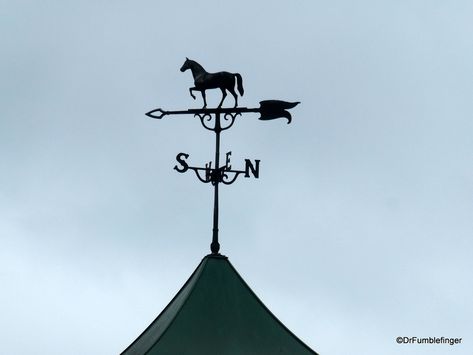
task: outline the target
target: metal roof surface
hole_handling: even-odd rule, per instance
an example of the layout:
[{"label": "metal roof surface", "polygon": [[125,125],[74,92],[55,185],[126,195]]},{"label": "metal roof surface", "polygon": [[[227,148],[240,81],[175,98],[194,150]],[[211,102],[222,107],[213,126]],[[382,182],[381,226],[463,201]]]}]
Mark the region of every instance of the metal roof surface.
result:
[{"label": "metal roof surface", "polygon": [[248,355],[273,355],[280,354],[295,355],[316,354],[284,326],[266,307],[257,297],[237,272],[226,257],[218,255],[207,255],[181,289],[161,313],[137,339],[124,351],[122,355]]}]

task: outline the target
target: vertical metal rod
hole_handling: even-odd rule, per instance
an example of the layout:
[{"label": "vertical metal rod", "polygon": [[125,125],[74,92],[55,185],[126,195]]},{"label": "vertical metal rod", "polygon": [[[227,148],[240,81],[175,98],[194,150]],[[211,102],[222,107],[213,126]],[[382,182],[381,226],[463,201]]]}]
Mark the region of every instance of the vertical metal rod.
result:
[{"label": "vertical metal rod", "polygon": [[218,111],[215,115],[215,123],[216,143],[215,158],[215,162],[214,173],[215,171],[214,180],[214,200],[213,223],[213,230],[211,248],[211,252],[214,254],[218,254],[220,247],[218,240],[218,210],[219,206],[218,195],[218,185],[220,181],[219,161],[220,147],[220,135],[221,131],[220,114]]}]

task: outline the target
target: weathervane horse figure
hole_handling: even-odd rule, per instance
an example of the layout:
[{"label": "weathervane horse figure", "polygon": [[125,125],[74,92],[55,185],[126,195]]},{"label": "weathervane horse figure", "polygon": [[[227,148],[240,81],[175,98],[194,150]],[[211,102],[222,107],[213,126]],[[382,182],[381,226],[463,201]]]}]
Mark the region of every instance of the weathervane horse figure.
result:
[{"label": "weathervane horse figure", "polygon": [[225,71],[214,73],[208,73],[201,65],[194,61],[187,58],[180,70],[182,72],[190,69],[194,78],[195,87],[189,88],[190,94],[195,101],[196,98],[193,93],[193,91],[200,91],[204,101],[203,109],[207,107],[205,90],[219,88],[222,92],[222,99],[217,108],[221,107],[227,94],[226,89],[232,94],[235,99],[235,108],[238,104],[238,97],[234,89],[236,80],[239,95],[243,96],[244,92],[241,75],[237,73],[230,73]]}]

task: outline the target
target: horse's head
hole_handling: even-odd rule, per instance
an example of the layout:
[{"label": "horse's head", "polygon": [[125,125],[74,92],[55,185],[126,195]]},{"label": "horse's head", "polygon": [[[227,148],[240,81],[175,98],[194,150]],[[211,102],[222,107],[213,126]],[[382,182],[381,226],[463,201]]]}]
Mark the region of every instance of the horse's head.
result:
[{"label": "horse's head", "polygon": [[190,61],[186,56],[186,60],[180,69],[181,72],[183,72],[187,70],[188,69],[190,69]]}]

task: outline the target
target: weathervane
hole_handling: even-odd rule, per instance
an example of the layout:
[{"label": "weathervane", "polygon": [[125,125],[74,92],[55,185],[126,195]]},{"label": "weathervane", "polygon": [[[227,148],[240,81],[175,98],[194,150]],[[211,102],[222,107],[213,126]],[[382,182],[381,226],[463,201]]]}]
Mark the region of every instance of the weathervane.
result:
[{"label": "weathervane", "polygon": [[[197,167],[191,166],[186,162],[190,155],[182,152],[176,155],[177,165],[173,168],[180,173],[185,173],[190,169],[194,172],[199,180],[204,183],[211,183],[214,188],[213,228],[211,250],[212,254],[218,254],[220,247],[218,239],[219,191],[219,184],[231,185],[241,175],[247,178],[253,176],[259,179],[259,166],[260,160],[254,160],[254,164],[250,159],[245,159],[245,170],[234,170],[230,164],[231,151],[226,153],[224,165],[220,166],[220,133],[232,127],[237,117],[245,113],[260,113],[259,120],[270,120],[278,118],[286,118],[289,124],[291,120],[291,114],[286,110],[294,107],[300,102],[288,102],[277,100],[270,100],[260,101],[260,108],[254,108],[238,107],[238,96],[234,89],[236,83],[238,92],[242,97],[244,92],[241,74],[227,72],[207,73],[201,65],[194,61],[187,58],[180,70],[183,72],[190,69],[194,78],[194,87],[189,88],[190,95],[196,99],[192,91],[200,91],[204,102],[203,108],[174,111],[166,111],[159,108],[145,114],[150,118],[161,119],[167,115],[176,115],[189,114],[199,118],[203,127],[216,133],[214,167],[211,161],[203,167]],[[217,108],[207,108],[206,96],[205,91],[209,89],[218,89],[222,90],[222,99]],[[235,104],[233,108],[221,108],[227,95],[226,90],[234,96]]]}]

